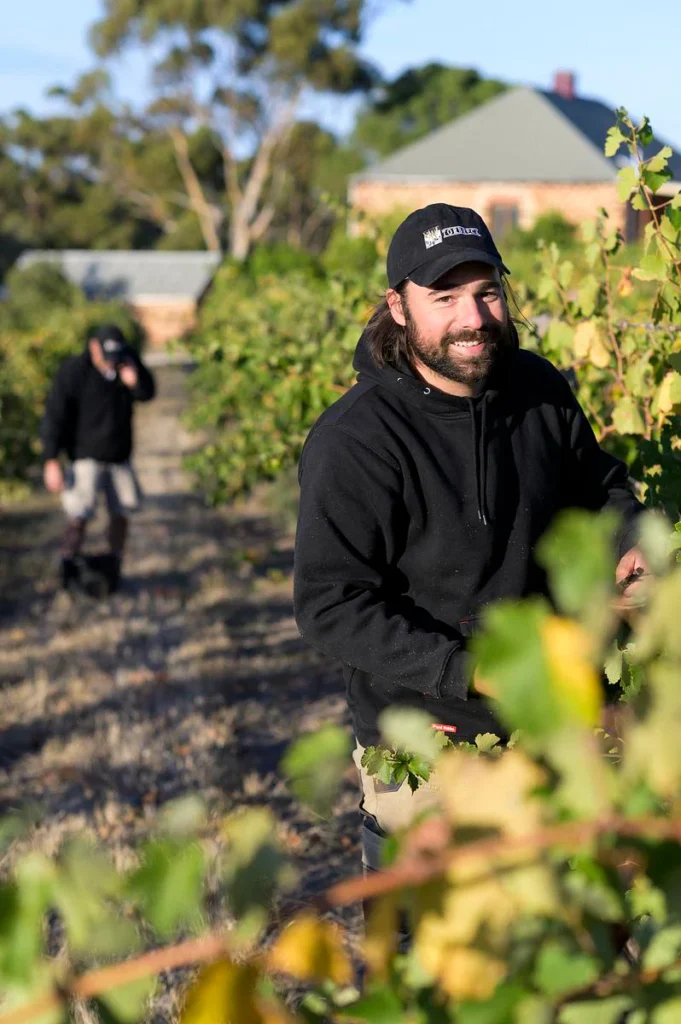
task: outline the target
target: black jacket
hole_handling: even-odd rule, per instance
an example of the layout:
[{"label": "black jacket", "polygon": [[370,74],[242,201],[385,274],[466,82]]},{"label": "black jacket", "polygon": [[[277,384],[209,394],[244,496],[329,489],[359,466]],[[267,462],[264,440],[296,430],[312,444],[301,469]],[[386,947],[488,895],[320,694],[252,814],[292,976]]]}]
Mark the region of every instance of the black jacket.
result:
[{"label": "black jacket", "polygon": [[87,350],[79,355],[67,358],[58,371],[47,399],[41,430],[44,459],[56,458],[61,451],[65,451],[71,460],[88,458],[107,463],[119,463],[127,461],[131,455],[133,442],[132,431],[133,401],[149,401],[155,395],[155,384],[151,374],[134,353],[128,358],[135,363],[138,374],[138,384],[132,391],[119,380],[109,381],[95,368]]},{"label": "black jacket", "polygon": [[353,364],[360,372],[357,384],[318,419],[304,446],[299,473],[301,495],[295,556],[295,614],[301,634],[312,646],[343,661],[349,703],[357,737],[363,745],[377,742],[376,715],[389,704],[409,704],[424,708],[440,722],[458,726],[458,739],[472,739],[479,731],[500,730],[481,698],[468,694],[470,665],[464,644],[483,606],[497,599],[546,592],[545,577],[533,559],[534,547],[560,508],[618,509],[624,524],[615,542],[620,556],[635,543],[634,520],[643,509],[630,490],[626,466],[602,450],[566,380],[548,361],[527,351],[514,351],[480,398],[457,398],[428,387],[407,370],[376,369],[362,338]]}]

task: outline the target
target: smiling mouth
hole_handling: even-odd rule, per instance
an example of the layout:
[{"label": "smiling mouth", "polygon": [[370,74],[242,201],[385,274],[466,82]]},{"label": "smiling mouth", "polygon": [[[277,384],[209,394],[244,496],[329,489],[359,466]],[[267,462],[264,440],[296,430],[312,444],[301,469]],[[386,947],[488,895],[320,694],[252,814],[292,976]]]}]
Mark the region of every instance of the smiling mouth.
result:
[{"label": "smiling mouth", "polygon": [[451,343],[451,346],[459,351],[465,351],[473,355],[482,352],[488,343],[484,341],[477,341],[455,342]]}]

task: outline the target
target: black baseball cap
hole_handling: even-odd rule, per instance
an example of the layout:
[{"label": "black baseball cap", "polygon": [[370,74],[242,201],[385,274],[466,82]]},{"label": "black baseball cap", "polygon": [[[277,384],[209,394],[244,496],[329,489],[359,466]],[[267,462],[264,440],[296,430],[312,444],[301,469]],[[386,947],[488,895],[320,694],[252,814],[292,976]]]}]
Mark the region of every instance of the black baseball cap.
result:
[{"label": "black baseball cap", "polygon": [[387,270],[389,287],[395,288],[407,278],[420,286],[428,287],[435,283],[441,276],[454,267],[466,262],[484,262],[496,267],[505,273],[509,273],[482,217],[472,209],[437,203],[415,211],[408,216],[397,229],[391,241],[387,256]]},{"label": "black baseball cap", "polygon": [[107,359],[113,360],[127,352],[129,348],[122,330],[117,325],[109,324],[105,324],[92,331],[90,336],[99,341]]}]

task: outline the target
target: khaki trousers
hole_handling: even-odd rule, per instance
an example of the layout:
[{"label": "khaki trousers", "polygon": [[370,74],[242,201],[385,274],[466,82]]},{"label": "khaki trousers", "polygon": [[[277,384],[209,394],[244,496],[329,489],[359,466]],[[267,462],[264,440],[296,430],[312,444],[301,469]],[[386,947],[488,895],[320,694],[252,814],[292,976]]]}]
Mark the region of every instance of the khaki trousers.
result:
[{"label": "khaki trousers", "polygon": [[373,818],[383,833],[390,834],[408,827],[419,814],[438,805],[440,792],[436,776],[431,776],[430,780],[424,783],[413,793],[406,781],[399,785],[383,783],[374,776],[370,776],[362,766],[360,762],[365,749],[358,742],[352,755],[359,773],[362,796],[361,808],[365,815]]}]

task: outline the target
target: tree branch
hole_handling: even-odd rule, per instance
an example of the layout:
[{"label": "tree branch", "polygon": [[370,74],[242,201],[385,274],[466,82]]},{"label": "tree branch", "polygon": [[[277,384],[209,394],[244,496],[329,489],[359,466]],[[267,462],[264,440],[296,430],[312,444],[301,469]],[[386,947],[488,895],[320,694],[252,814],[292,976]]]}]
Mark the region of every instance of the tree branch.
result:
[{"label": "tree branch", "polygon": [[275,150],[284,140],[291,127],[299,93],[297,92],[286,105],[280,117],[274,120],[263,136],[248,177],[241,200],[232,210],[232,253],[238,259],[244,259],[253,238],[252,231],[257,216],[256,212],[270,171]]},{"label": "tree branch", "polygon": [[198,217],[206,246],[209,251],[220,252],[221,246],[216,224],[217,219],[215,207],[206,200],[203,188],[190,159],[188,139],[178,126],[173,125],[168,129],[174,148],[179,169],[192,206]]}]

